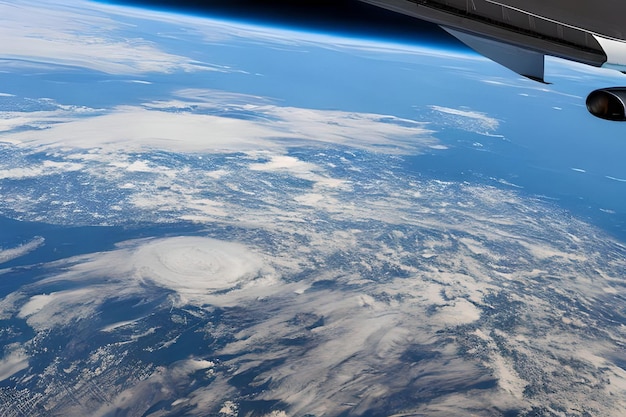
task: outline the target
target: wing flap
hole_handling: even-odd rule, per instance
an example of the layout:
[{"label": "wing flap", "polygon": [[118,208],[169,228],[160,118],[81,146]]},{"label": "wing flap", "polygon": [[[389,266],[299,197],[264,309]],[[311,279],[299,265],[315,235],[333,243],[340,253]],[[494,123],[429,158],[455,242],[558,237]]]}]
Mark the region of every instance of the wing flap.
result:
[{"label": "wing flap", "polygon": [[523,76],[536,81],[544,82],[544,65],[545,63],[544,54],[522,48],[502,42],[470,34],[446,27],[443,27],[443,29],[480,54],[498,63]]}]

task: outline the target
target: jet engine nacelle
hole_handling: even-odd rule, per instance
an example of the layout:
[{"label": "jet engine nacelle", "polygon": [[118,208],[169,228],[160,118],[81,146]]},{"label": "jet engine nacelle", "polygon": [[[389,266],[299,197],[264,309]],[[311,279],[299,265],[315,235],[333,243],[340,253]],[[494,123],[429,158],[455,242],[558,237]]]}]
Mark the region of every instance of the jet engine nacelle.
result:
[{"label": "jet engine nacelle", "polygon": [[596,90],[590,93],[586,101],[587,108],[592,115],[603,119],[615,121],[626,121],[626,87],[615,87],[613,88],[609,88]]}]

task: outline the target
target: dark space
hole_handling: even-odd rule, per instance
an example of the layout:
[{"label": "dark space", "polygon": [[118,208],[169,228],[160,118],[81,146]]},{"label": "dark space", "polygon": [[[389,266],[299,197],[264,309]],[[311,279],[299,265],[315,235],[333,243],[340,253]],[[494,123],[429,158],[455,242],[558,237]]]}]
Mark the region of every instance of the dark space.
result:
[{"label": "dark space", "polygon": [[442,45],[458,45],[457,41],[435,25],[364,3],[357,0],[333,0],[329,1],[293,0],[254,1],[250,0],[178,0],[119,0],[106,2],[137,7],[141,7],[213,17],[244,21],[252,23],[319,32],[333,33],[370,38],[378,38],[408,42],[415,42]]}]

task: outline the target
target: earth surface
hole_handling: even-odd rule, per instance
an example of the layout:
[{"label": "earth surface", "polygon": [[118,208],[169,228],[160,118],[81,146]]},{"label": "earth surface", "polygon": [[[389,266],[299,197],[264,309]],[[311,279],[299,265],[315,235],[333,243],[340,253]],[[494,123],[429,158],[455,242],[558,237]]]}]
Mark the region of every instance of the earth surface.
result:
[{"label": "earth surface", "polygon": [[546,85],[532,82],[466,50],[308,32],[81,1],[0,2],[0,415],[5,416],[575,416],[626,416],[626,272],[626,156],[625,126],[595,119],[586,112],[583,99],[592,89],[625,83],[621,74],[548,59]]}]

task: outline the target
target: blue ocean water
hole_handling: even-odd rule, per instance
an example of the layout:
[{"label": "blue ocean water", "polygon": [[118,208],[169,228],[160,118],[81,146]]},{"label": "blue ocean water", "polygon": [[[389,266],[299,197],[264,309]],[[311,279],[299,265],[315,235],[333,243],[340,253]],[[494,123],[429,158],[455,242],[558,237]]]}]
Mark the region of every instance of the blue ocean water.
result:
[{"label": "blue ocean water", "polygon": [[[185,222],[161,224],[135,224],[131,226],[68,226],[15,220],[4,216],[0,216],[0,249],[12,249],[40,237],[45,241],[35,249],[19,257],[0,264],[0,268],[11,269],[8,273],[0,276],[0,294],[6,294],[33,280],[38,280],[42,278],[36,271],[46,263],[57,261],[80,255],[103,251],[112,250],[117,243],[128,240],[150,237],[160,237],[174,235],[192,235],[200,232],[202,228],[195,224]],[[51,272],[46,268],[47,273]]]}]

